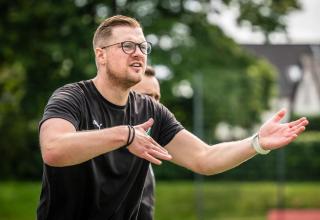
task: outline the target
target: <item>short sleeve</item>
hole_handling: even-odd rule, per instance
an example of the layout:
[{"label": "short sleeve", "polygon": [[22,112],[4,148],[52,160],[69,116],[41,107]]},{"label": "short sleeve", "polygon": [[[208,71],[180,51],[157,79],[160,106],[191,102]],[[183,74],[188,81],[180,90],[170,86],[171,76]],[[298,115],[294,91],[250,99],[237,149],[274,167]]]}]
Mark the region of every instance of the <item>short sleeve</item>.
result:
[{"label": "short sleeve", "polygon": [[180,122],[178,122],[174,115],[164,106],[160,104],[158,106],[158,110],[159,112],[157,114],[160,126],[160,128],[158,142],[161,146],[164,146],[168,144],[174,137],[178,132],[184,129]]},{"label": "short sleeve", "polygon": [[70,84],[60,88],[53,93],[48,102],[45,108],[43,116],[39,124],[39,130],[43,122],[51,118],[61,118],[66,120],[73,124],[77,131],[79,127],[81,115],[81,105],[83,99],[82,97],[80,88],[76,85]]}]

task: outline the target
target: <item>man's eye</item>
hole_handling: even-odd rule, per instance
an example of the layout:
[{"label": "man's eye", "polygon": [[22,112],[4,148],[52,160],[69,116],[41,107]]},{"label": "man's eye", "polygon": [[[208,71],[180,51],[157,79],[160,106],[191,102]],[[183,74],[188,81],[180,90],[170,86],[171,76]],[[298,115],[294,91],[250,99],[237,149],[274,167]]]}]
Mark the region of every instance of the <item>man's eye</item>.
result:
[{"label": "man's eye", "polygon": [[122,46],[129,49],[134,47],[133,46],[132,44],[131,44],[125,44]]}]

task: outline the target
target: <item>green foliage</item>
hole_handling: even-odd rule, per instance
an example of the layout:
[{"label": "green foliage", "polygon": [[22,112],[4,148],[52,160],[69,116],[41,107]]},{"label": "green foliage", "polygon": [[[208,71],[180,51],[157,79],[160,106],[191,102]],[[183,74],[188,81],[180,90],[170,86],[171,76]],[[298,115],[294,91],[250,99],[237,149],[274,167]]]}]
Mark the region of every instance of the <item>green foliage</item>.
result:
[{"label": "green foliage", "polygon": [[250,24],[253,30],[259,30],[264,33],[266,42],[270,42],[269,41],[270,34],[274,32],[286,32],[285,16],[291,12],[301,8],[299,0],[285,0],[277,1],[263,0],[259,1],[237,0],[222,0],[227,4],[236,5],[240,8],[239,16],[237,20],[239,24]]},{"label": "green foliage", "polygon": [[91,45],[92,33],[96,25],[93,13],[95,4],[88,4],[86,10],[76,7],[73,1],[54,2],[48,1],[21,1],[1,1],[0,6],[2,18],[0,22],[0,40],[1,44],[0,59],[0,103],[0,118],[0,153],[6,158],[0,162],[0,178],[39,178],[41,174],[41,159],[38,144],[38,123],[41,117],[45,104],[53,90],[65,83],[87,78],[95,74],[95,65],[92,58]]}]

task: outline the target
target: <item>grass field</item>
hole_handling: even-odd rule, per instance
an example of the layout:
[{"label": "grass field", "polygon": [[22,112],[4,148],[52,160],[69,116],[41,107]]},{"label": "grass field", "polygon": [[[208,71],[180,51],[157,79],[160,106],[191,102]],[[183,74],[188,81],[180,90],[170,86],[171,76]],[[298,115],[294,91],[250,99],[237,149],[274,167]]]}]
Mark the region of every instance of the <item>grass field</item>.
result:
[{"label": "grass field", "polygon": [[[162,182],[157,185],[157,195],[156,220],[192,220],[197,219],[197,210],[199,210],[196,205],[197,191],[203,194],[202,208],[203,212],[202,217],[207,220],[259,220],[266,219],[267,214],[270,209],[276,208],[277,204],[277,188],[275,183],[266,182],[205,182],[201,191],[197,186],[190,182],[170,183],[166,183]],[[285,186],[285,207],[297,209],[308,208],[315,208],[320,209],[320,187],[319,183],[290,183]]]},{"label": "grass field", "polygon": [[[265,220],[268,210],[276,207],[277,199],[277,188],[275,183],[269,182],[204,182],[201,189],[192,182],[158,182],[156,192],[156,209],[155,220],[196,220],[198,215],[198,210],[202,210],[202,218],[206,220]],[[0,220],[34,220],[40,191],[40,183],[24,182],[2,182],[0,185]],[[288,183],[285,188],[285,206],[288,208],[302,209],[307,208],[320,209],[320,183]],[[202,207],[197,206],[197,196],[200,193]]]}]

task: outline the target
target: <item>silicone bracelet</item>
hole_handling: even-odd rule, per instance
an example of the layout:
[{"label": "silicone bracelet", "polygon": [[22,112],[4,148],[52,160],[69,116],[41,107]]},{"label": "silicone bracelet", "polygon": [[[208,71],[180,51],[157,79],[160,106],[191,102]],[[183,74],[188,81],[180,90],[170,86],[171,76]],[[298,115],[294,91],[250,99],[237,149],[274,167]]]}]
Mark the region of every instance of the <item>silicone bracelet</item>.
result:
[{"label": "silicone bracelet", "polygon": [[264,150],[261,146],[259,142],[259,134],[257,133],[253,135],[251,141],[251,143],[256,152],[263,155],[267,154],[271,151],[269,150]]}]

